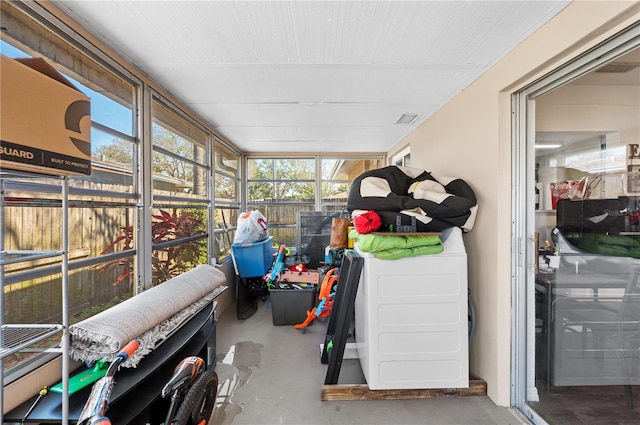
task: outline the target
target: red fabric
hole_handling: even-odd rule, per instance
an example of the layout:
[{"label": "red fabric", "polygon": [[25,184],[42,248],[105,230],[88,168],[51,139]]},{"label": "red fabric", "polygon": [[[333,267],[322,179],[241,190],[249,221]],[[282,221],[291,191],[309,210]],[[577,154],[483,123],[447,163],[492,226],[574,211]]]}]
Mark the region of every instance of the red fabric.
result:
[{"label": "red fabric", "polygon": [[371,210],[365,213],[359,215],[353,218],[354,227],[359,234],[364,234],[372,232],[378,230],[382,225],[380,216],[376,212]]}]

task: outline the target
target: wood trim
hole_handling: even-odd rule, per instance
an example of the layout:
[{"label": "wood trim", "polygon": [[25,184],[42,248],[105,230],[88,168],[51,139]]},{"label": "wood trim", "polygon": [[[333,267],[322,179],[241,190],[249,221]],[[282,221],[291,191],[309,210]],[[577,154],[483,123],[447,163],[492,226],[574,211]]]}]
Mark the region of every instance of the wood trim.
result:
[{"label": "wood trim", "polygon": [[366,400],[419,399],[449,397],[472,396],[487,396],[487,383],[483,380],[469,380],[469,388],[418,389],[373,390],[370,390],[367,385],[358,384],[332,385],[323,385],[321,388],[321,401],[327,401]]}]

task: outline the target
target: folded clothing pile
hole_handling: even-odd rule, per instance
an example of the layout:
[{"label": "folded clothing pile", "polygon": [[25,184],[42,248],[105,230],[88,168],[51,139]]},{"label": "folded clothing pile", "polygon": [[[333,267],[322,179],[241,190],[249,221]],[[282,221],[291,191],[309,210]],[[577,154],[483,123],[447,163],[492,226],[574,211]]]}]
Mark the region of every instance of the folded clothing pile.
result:
[{"label": "folded clothing pile", "polygon": [[370,233],[364,234],[358,234],[353,231],[348,235],[357,242],[358,249],[363,252],[369,252],[376,258],[386,260],[396,260],[401,258],[425,255],[437,254],[441,253],[444,249],[441,239],[438,235],[395,235],[391,233],[384,235]]}]

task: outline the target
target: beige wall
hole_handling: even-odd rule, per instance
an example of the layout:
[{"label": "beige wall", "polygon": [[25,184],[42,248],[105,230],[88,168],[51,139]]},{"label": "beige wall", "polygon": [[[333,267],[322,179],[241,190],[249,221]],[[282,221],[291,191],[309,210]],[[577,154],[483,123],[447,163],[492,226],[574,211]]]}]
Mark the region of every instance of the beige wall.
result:
[{"label": "beige wall", "polygon": [[471,374],[487,381],[489,395],[495,403],[506,406],[510,404],[511,314],[511,274],[510,270],[511,226],[511,127],[510,94],[514,92],[634,22],[640,18],[640,2],[592,1],[576,0],[424,123],[389,152],[389,157],[409,143],[411,147],[412,166],[425,169],[437,174],[463,178],[472,186],[478,198],[479,210],[475,228],[464,236],[469,258],[469,283],[478,318],[476,332],[471,348],[470,359]]}]

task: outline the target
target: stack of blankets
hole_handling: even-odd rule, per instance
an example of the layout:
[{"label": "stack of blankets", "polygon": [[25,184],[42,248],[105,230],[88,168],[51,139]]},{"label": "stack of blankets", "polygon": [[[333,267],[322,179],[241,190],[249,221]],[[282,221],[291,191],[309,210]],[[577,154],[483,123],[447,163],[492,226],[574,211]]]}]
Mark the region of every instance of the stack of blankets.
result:
[{"label": "stack of blankets", "polygon": [[351,230],[349,237],[357,241],[359,250],[363,252],[370,252],[376,258],[386,260],[396,260],[401,258],[442,253],[444,249],[443,244],[439,236],[434,234],[416,235],[396,235],[392,233],[384,235],[370,233],[364,234],[358,234],[355,230]]}]

